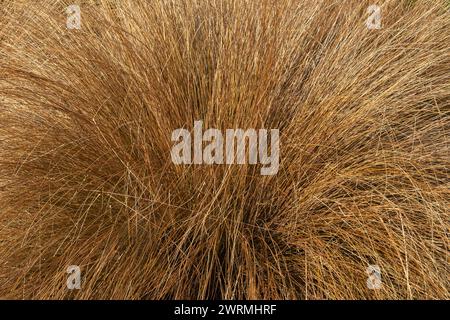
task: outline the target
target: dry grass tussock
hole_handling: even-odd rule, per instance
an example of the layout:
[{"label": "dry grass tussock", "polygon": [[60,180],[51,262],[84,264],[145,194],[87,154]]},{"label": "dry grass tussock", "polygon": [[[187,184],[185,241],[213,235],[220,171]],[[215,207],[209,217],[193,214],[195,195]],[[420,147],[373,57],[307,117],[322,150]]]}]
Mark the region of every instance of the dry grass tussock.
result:
[{"label": "dry grass tussock", "polygon": [[[370,1],[352,0],[102,0],[81,2],[82,30],[67,30],[65,8],[72,2],[55,0],[2,0],[0,8],[0,297],[46,299],[89,298],[148,299],[186,298],[369,299],[449,298],[450,110],[450,17],[446,1],[380,1],[383,25],[381,30],[369,30],[364,26]],[[259,165],[205,165],[175,166],[170,159],[171,133],[175,128],[192,128],[194,120],[202,120],[208,128],[280,128],[280,170],[276,176],[260,176]],[[381,266],[383,288],[370,291],[366,285],[368,264]],[[82,290],[66,289],[68,265],[79,265],[82,272]]]}]

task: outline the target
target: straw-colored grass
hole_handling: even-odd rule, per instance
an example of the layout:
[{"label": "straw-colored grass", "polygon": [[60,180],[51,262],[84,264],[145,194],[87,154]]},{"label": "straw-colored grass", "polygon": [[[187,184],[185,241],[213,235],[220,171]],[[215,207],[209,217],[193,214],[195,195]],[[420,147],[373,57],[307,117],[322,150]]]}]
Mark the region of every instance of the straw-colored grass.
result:
[{"label": "straw-colored grass", "polygon": [[[450,16],[446,0],[376,1],[382,7],[382,30],[366,29],[368,0],[102,0],[81,2],[82,30],[67,30],[65,8],[71,1],[47,0],[2,0],[0,7],[0,298],[207,299],[379,299],[449,299],[450,117]],[[195,120],[202,120],[207,128],[279,128],[281,161],[277,176],[260,176],[260,165],[206,165],[176,166],[170,161],[171,133],[175,128],[191,128]],[[79,291],[66,289],[67,266],[80,265],[83,285]],[[382,289],[368,290],[366,269],[370,265],[381,266]]]}]

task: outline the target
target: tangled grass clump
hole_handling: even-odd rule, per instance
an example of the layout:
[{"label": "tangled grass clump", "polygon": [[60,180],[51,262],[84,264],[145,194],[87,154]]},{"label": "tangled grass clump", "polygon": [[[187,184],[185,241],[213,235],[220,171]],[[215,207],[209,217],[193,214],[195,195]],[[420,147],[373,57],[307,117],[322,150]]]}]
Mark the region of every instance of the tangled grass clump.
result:
[{"label": "tangled grass clump", "polygon": [[[80,2],[82,29],[67,30],[65,9],[71,1],[53,0],[2,0],[0,7],[0,298],[61,299],[449,299],[450,117],[450,17],[446,1],[378,0],[382,13],[382,29],[366,29],[368,0],[96,0]],[[177,128],[191,128],[197,119],[210,128],[278,128],[280,132],[280,166],[277,176],[261,176],[258,165],[173,165],[170,156],[172,131]],[[82,289],[67,290],[67,266],[79,265],[82,272]],[[368,265],[380,265],[383,287],[372,291],[366,285]]]}]

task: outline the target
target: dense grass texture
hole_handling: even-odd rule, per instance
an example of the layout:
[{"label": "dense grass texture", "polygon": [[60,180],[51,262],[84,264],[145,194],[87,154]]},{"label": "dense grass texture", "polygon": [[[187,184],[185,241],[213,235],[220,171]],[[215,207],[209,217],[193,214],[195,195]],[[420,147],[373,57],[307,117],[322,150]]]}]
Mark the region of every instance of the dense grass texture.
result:
[{"label": "dense grass texture", "polygon": [[[0,4],[0,298],[63,299],[449,299],[450,123],[450,16],[447,0],[380,0],[383,28],[371,31],[366,27],[367,9],[374,2],[358,0],[103,0],[80,2],[82,29],[66,29],[66,7],[74,2],[55,0],[2,0]],[[172,131],[177,128],[191,128],[195,120],[202,120],[207,128],[278,128],[280,132],[280,169],[276,176],[260,176],[260,165],[173,165],[170,156]],[[71,265],[81,266],[82,289],[68,291],[66,269]],[[383,287],[372,291],[366,285],[368,265],[380,266]]]}]

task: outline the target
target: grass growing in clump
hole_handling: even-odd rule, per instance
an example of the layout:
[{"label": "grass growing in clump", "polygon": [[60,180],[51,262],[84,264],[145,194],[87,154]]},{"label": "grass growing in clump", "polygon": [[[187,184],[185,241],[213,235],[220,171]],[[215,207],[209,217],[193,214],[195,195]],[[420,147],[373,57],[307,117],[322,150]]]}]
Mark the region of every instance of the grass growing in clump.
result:
[{"label": "grass growing in clump", "polygon": [[[66,30],[65,9],[69,1],[38,1],[3,1],[0,13],[0,296],[5,298],[150,299],[184,298],[259,299],[362,299],[449,298],[448,278],[450,173],[450,18],[443,2],[417,0],[413,6],[405,6],[406,1],[382,1],[382,30],[367,30],[365,23],[369,1],[289,0],[265,1],[223,0],[157,0],[87,1],[81,4],[82,30]],[[176,166],[170,161],[171,133],[175,128],[192,128],[194,120],[202,120],[208,128],[280,128],[281,166],[276,176],[262,177],[256,165],[213,166]],[[67,266],[79,265],[82,272],[82,290],[71,291],[66,288]],[[382,289],[370,291],[366,285],[368,264],[381,266]]]}]

